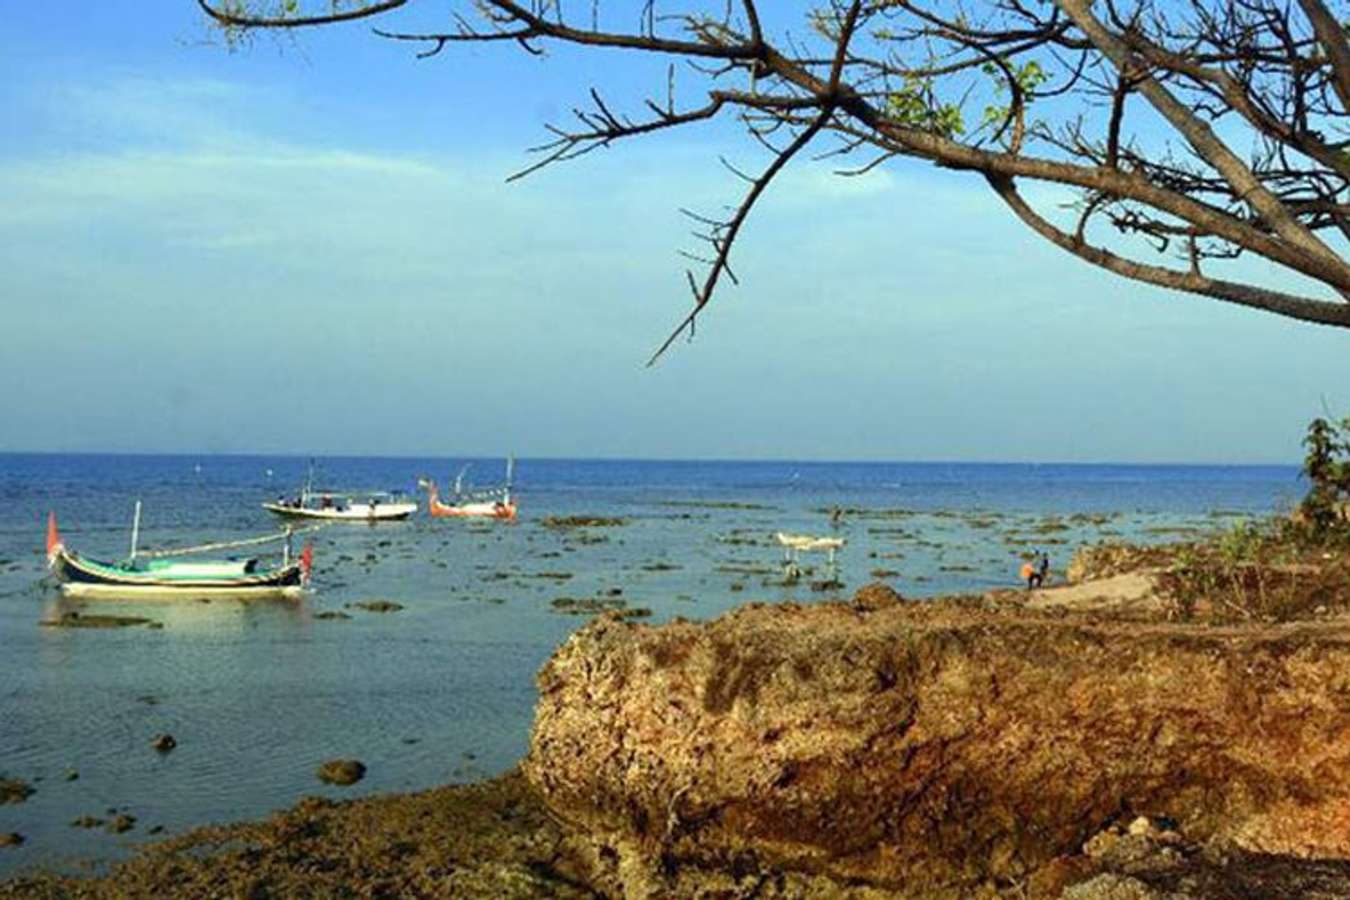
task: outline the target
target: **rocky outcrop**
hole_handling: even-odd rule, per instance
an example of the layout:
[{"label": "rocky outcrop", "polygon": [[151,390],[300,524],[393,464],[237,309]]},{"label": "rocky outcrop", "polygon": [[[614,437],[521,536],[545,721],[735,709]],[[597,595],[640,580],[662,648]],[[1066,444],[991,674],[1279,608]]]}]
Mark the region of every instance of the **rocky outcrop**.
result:
[{"label": "rocky outcrop", "polygon": [[1177,545],[1142,545],[1108,542],[1082,546],[1076,550],[1066,570],[1066,579],[1071,584],[1079,584],[1083,582],[1147,570],[1155,570],[1171,564],[1177,552]]},{"label": "rocky outcrop", "polygon": [[513,771],[489,782],[339,803],[312,796],[264,821],[202,828],[141,849],[97,878],[31,870],[0,883],[0,898],[68,900],[151,900],[218,897],[317,898],[339,897],[522,900],[595,898],[573,865],[564,836],[521,777]]},{"label": "rocky outcrop", "polygon": [[728,885],[798,883],[807,894],[830,885],[863,897],[877,891],[910,896],[962,896],[1032,883],[1051,896],[1086,871],[1065,865],[1096,834],[1142,815],[1168,823],[1197,844],[1296,857],[1350,857],[1350,623],[1221,628],[1137,623],[946,602],[904,603],[886,588],[873,586],[849,603],[744,607],[709,623],[672,622],[655,628],[603,617],[572,636],[544,668],[526,775],[555,815],[590,840],[591,873],[597,887],[630,897],[694,894],[715,874]]}]

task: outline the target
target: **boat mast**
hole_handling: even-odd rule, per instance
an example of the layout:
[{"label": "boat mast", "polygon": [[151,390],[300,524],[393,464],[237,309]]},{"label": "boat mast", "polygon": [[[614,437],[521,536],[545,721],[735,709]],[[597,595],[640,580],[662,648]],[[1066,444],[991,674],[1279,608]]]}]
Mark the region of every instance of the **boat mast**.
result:
[{"label": "boat mast", "polygon": [[514,456],[509,454],[507,463],[504,492],[504,501],[508,506],[511,501],[511,493],[514,465]]},{"label": "boat mast", "polygon": [[129,561],[134,561],[137,551],[139,529],[142,507],[142,502],[138,499],[135,504]]}]

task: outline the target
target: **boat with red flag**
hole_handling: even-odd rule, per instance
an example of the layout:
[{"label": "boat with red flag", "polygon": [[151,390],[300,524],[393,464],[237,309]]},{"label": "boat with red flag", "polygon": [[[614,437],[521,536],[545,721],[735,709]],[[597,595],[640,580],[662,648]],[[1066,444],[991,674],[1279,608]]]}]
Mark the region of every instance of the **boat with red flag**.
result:
[{"label": "boat with red flag", "polygon": [[[299,555],[292,554],[293,531],[258,538],[171,549],[144,551],[138,549],[141,504],[137,501],[129,556],[116,562],[95,559],[69,549],[60,533],[54,512],[49,514],[46,543],[48,566],[65,596],[90,599],[103,598],[135,599],[146,598],[200,597],[204,596],[241,599],[298,598],[308,584],[313,564],[313,545],[308,539]],[[206,553],[254,546],[274,542],[283,543],[280,562],[265,566],[258,557],[194,558]]]}]

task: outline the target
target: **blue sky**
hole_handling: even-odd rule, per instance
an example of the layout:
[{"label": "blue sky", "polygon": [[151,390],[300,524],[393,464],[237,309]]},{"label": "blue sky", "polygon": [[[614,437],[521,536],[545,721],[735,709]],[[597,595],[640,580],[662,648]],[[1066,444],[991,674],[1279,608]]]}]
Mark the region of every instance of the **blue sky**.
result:
[{"label": "blue sky", "polygon": [[523,151],[590,86],[661,85],[663,67],[619,54],[557,53],[541,61],[505,47],[453,48],[426,62],[356,26],[310,32],[231,54],[213,44],[191,0],[121,6],[60,0],[10,9],[0,43],[6,77],[0,80],[0,450],[166,451],[758,458],[1295,462],[1303,424],[1324,407],[1350,412],[1345,334],[1124,282],[1072,260],[1023,229],[978,180],[904,161],[865,179],[837,179],[826,162],[795,166],[762,202],[734,259],[743,284],[720,295],[691,344],[678,346],[653,370],[642,365],[688,304],[678,249],[695,249],[679,206],[714,212],[737,199],[737,183],[716,161],[720,153],[750,170],[764,160],[732,127],[708,127],[617,147],[508,185],[503,178],[529,160]]}]

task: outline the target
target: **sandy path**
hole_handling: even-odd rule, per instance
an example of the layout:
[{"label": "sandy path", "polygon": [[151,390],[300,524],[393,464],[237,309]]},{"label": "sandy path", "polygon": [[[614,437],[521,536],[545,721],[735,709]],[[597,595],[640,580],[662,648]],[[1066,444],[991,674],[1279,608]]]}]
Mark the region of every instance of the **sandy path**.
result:
[{"label": "sandy path", "polygon": [[1165,601],[1157,594],[1155,578],[1157,569],[1146,569],[1079,583],[1048,587],[1027,592],[1026,607],[1033,609],[1045,609],[1053,607],[1062,607],[1080,610],[1100,610],[1104,609],[1159,612],[1165,609]]}]

